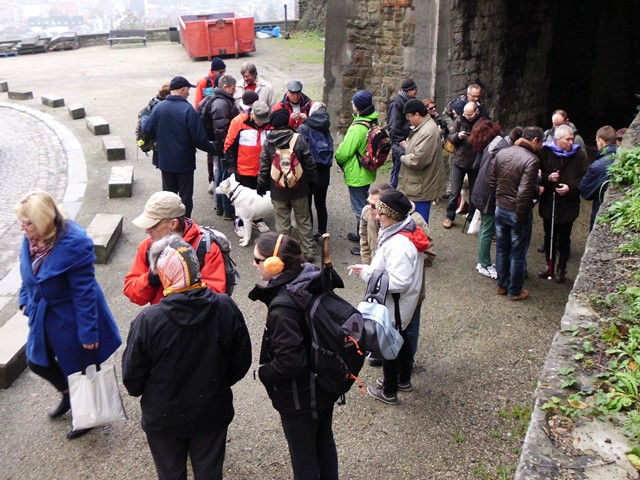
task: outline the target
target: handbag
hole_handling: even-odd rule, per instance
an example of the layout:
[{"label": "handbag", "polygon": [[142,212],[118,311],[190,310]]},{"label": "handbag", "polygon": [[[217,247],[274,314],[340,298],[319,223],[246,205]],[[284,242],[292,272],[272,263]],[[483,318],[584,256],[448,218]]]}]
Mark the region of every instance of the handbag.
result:
[{"label": "handbag", "polygon": [[478,234],[480,231],[482,217],[481,213],[479,209],[476,209],[467,231],[468,234]]},{"label": "handbag", "polygon": [[449,153],[454,153],[455,151],[455,145],[447,139],[443,142],[442,146],[445,151]]},{"label": "handbag", "polygon": [[[363,316],[366,335],[366,347],[368,351],[380,353],[385,360],[393,360],[397,358],[404,341],[399,331],[401,323],[399,317],[392,321],[390,311],[384,304],[388,289],[389,278],[386,272],[375,270],[369,280],[364,300],[358,304],[357,308]],[[399,295],[394,296],[394,301],[396,305],[395,311],[399,315]]]},{"label": "handbag", "polygon": [[114,365],[99,364],[94,352],[94,363],[84,367],[82,371],[68,375],[69,391],[72,415],[73,430],[84,429],[107,424],[127,419],[119,389]]}]

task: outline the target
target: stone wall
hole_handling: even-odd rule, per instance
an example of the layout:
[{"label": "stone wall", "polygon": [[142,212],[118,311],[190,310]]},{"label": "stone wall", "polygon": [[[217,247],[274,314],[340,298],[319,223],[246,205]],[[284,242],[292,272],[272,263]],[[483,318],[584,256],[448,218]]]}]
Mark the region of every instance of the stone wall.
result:
[{"label": "stone wall", "polygon": [[327,0],[298,0],[299,17],[298,28],[302,30],[312,30],[324,33],[325,29],[327,5]]}]

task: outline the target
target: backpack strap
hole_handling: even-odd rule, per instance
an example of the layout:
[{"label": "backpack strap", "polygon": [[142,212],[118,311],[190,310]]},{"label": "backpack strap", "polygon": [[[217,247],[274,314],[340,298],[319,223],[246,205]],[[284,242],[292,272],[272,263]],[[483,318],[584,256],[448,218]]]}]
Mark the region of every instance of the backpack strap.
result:
[{"label": "backpack strap", "polygon": [[210,75],[206,75],[205,77],[206,83],[206,88],[211,88],[212,84],[211,80],[209,76]]},{"label": "backpack strap", "polygon": [[196,249],[196,255],[198,259],[200,269],[202,269],[205,263],[205,258],[207,253],[211,252],[211,237],[209,232],[205,229],[200,229],[201,236],[200,240]]},{"label": "backpack strap", "polygon": [[400,293],[392,293],[392,295],[394,302],[394,312],[396,328],[401,334],[402,331],[402,327],[400,309],[399,303],[400,299]]}]

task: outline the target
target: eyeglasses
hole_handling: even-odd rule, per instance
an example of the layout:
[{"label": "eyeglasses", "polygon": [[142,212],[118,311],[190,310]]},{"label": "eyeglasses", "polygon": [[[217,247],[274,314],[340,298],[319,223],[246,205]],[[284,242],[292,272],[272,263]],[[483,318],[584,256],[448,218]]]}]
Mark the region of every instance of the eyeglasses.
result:
[{"label": "eyeglasses", "polygon": [[266,260],[267,259],[254,257],[254,261],[256,265],[258,265],[262,262]]},{"label": "eyeglasses", "polygon": [[370,209],[375,210],[376,208],[376,204],[374,203],[369,203],[369,205]]},{"label": "eyeglasses", "polygon": [[428,109],[426,110],[436,110],[436,106],[430,106],[426,108]]}]

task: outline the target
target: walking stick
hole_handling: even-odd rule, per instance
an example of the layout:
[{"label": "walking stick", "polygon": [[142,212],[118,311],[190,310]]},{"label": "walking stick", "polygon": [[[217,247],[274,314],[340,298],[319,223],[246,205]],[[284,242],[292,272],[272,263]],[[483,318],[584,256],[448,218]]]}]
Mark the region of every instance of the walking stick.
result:
[{"label": "walking stick", "polygon": [[555,218],[556,196],[555,188],[552,194],[552,208],[551,229],[550,248],[549,257],[549,261],[548,280],[551,280],[553,276],[554,266],[554,230]]}]

